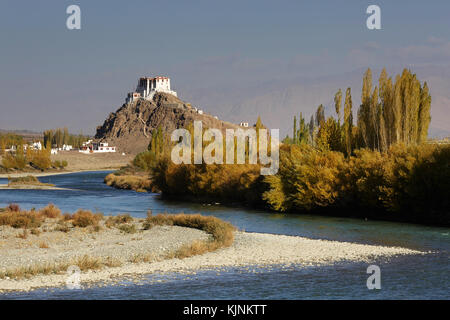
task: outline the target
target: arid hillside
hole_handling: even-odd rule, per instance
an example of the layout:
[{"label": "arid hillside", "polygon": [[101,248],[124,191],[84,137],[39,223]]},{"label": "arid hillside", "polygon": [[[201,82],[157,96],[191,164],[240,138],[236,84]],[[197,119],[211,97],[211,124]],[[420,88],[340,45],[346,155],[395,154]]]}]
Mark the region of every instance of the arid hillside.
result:
[{"label": "arid hillside", "polygon": [[200,114],[187,103],[170,94],[161,93],[157,93],[151,101],[145,100],[139,100],[129,104],[125,104],[115,112],[110,114],[103,124],[97,128],[95,138],[101,141],[107,142],[111,145],[117,146],[119,152],[135,154],[146,150],[151,139],[151,131],[161,126],[164,132],[171,133],[174,129],[186,127],[190,123],[196,120],[201,120],[203,123],[203,127],[216,128],[222,130],[229,128],[238,128],[238,125],[216,119],[213,115],[204,114]]}]

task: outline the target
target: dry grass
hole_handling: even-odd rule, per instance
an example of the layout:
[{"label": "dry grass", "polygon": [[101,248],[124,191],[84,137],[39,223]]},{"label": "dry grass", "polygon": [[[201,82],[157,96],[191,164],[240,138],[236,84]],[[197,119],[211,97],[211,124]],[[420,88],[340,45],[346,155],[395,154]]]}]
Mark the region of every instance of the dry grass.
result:
[{"label": "dry grass", "polygon": [[[165,258],[184,258],[216,250],[231,245],[234,237],[233,232],[235,228],[229,223],[212,216],[203,216],[199,214],[192,215],[180,214],[175,215],[159,214],[153,217],[150,210],[143,226],[146,230],[156,225],[172,225],[199,229],[211,234],[211,239],[204,241],[196,241],[192,244],[183,246],[178,250],[165,256]],[[54,231],[70,232],[69,221],[74,227],[89,228],[95,231],[101,230],[99,223],[103,218],[103,214],[95,214],[90,211],[80,209],[72,215],[68,214],[61,215],[61,211],[52,204],[37,211],[33,209],[32,211],[21,210],[17,204],[12,204],[0,211],[0,225],[8,225],[14,228],[24,228],[17,237],[24,239],[28,238],[30,227],[32,235],[39,235],[40,231],[38,229],[46,218],[58,219]],[[0,272],[0,279],[6,277],[17,279],[42,274],[56,274],[65,272],[70,265],[76,265],[83,271],[99,269],[105,267],[117,267],[122,265],[123,261],[110,257],[93,257],[85,255],[65,262],[49,263],[17,268]],[[133,217],[127,214],[107,218],[109,226],[114,226],[125,233],[133,233],[137,232]],[[138,254],[128,259],[128,262],[138,263],[155,261],[155,257],[150,254]],[[50,247],[46,242],[42,241],[37,245],[44,250]],[[46,232],[45,227],[42,231]]]},{"label": "dry grass", "polygon": [[105,225],[109,228],[115,226],[133,221],[133,218],[128,214],[120,214],[116,216],[114,216],[108,217],[108,218],[105,223]]},{"label": "dry grass", "polygon": [[57,231],[65,233],[68,233],[70,231],[70,227],[63,221],[59,221],[61,222],[58,222],[57,226],[53,229],[53,231]]},{"label": "dry grass", "polygon": [[91,212],[92,211],[79,209],[78,211],[73,214],[72,218],[72,222],[73,226],[78,227],[84,228],[92,225],[93,226],[98,225],[98,223],[102,218],[103,217],[99,214],[94,214]]},{"label": "dry grass", "polygon": [[39,229],[35,228],[34,228],[30,230],[30,233],[33,235],[39,236],[41,232]]},{"label": "dry grass", "polygon": [[67,221],[69,221],[73,219],[71,214],[69,213],[64,213],[62,217],[62,220]]},{"label": "dry grass", "polygon": [[128,259],[128,262],[135,263],[145,263],[152,262],[156,259],[155,258],[151,253],[146,254],[142,254],[136,254],[132,256],[132,257]]},{"label": "dry grass", "polygon": [[43,208],[39,210],[39,214],[43,217],[50,218],[59,218],[61,215],[61,210],[55,206],[51,203],[50,204]]},{"label": "dry grass", "polygon": [[28,237],[28,231],[27,229],[23,229],[22,233],[18,234],[17,237],[18,238],[23,239],[27,239]]},{"label": "dry grass", "polygon": [[146,192],[151,189],[151,181],[148,176],[149,175],[144,176],[132,175],[120,175],[110,174],[105,177],[104,182],[109,186],[120,189],[134,190],[138,192]]},{"label": "dry grass", "polygon": [[93,257],[86,255],[78,257],[67,262],[37,264],[32,266],[28,266],[16,268],[4,271],[0,271],[0,279],[9,278],[14,279],[29,278],[41,274],[47,275],[50,274],[60,274],[67,271],[68,267],[72,265],[75,265],[79,267],[81,271],[96,270],[105,267],[118,267],[124,264],[120,260],[112,257]]},{"label": "dry grass", "polygon": [[45,242],[44,241],[39,243],[39,248],[44,249],[48,249],[49,247],[49,245]]},{"label": "dry grass", "polygon": [[8,209],[0,214],[0,225],[6,225],[10,226],[14,228],[36,228],[40,227],[43,221],[42,216],[38,213],[34,211],[12,211]]},{"label": "dry grass", "polygon": [[21,210],[17,204],[10,204],[4,211],[0,212],[0,225],[8,225],[14,228],[22,228],[26,229],[31,228],[35,229],[40,227],[45,218],[56,218],[60,216],[61,211],[56,207],[52,203],[38,211],[36,211],[33,209],[29,211],[25,210]]},{"label": "dry grass", "polygon": [[130,234],[136,233],[136,226],[133,224],[122,224],[117,227],[120,231],[121,231],[125,233]]},{"label": "dry grass", "polygon": [[30,185],[49,186],[54,186],[53,184],[45,183],[40,182],[35,176],[33,176],[29,175],[31,176],[19,177],[14,178],[8,177],[8,186],[25,185]]},{"label": "dry grass", "polygon": [[185,245],[175,252],[168,255],[168,258],[178,258],[180,259],[209,252],[214,251],[220,248],[232,246],[231,245],[234,239],[234,233],[235,227],[229,223],[212,216],[203,216],[199,214],[192,215],[182,214],[173,215],[159,214],[155,216],[149,215],[144,224],[144,229],[149,229],[155,225],[173,225],[194,228],[202,230],[208,233],[212,236],[212,239],[208,241],[197,241],[189,245]]},{"label": "dry grass", "polygon": [[42,264],[31,266],[21,267],[8,270],[4,271],[0,271],[0,279],[5,278],[18,279],[25,278],[29,278],[36,275],[43,274],[47,275],[50,274],[57,274],[66,271],[70,264],[66,263],[60,263],[56,264],[46,263],[47,264]]}]

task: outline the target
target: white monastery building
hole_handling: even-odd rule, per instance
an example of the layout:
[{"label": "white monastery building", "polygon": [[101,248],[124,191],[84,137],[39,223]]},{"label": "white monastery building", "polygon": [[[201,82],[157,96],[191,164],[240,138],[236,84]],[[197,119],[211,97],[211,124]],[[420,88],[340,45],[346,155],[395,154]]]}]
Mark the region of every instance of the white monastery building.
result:
[{"label": "white monastery building", "polygon": [[170,78],[163,76],[157,76],[155,77],[142,77],[139,79],[137,87],[135,91],[128,93],[126,100],[127,104],[135,101],[141,98],[148,100],[151,100],[156,92],[161,92],[171,94],[177,97],[177,93],[171,89],[170,82]]}]

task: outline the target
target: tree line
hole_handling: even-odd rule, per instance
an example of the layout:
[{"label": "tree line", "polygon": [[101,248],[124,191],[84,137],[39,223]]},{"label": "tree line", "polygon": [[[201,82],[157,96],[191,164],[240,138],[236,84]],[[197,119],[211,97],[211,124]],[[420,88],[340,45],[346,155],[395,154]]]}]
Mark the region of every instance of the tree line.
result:
[{"label": "tree line", "polygon": [[22,136],[10,133],[6,133],[8,134],[0,134],[0,155],[4,154],[6,149],[10,149],[14,146],[22,145],[24,144],[24,140]]},{"label": "tree line", "polygon": [[70,145],[74,148],[80,148],[84,142],[86,142],[89,138],[89,136],[86,136],[81,133],[77,135],[69,133],[67,128],[59,128],[57,129],[44,131],[44,145],[47,149],[47,147],[54,147],[61,148],[65,145]]},{"label": "tree line", "polygon": [[353,114],[353,105],[351,88],[346,88],[344,97],[340,88],[334,96],[334,107],[337,119],[331,116],[326,120],[323,105],[320,105],[307,124],[301,112],[298,123],[295,115],[292,137],[287,136],[282,142],[289,144],[308,144],[321,150],[341,151],[348,157],[357,149],[364,148],[385,152],[393,145],[397,143],[403,143],[408,146],[419,144],[426,141],[430,120],[431,96],[426,81],[422,84],[410,70],[404,69],[401,75],[396,75],[394,79],[388,76],[386,69],[382,70],[378,81],[378,85],[374,87],[372,77],[372,72],[370,68],[364,73],[361,97],[361,104],[357,111],[357,121],[354,125]]}]

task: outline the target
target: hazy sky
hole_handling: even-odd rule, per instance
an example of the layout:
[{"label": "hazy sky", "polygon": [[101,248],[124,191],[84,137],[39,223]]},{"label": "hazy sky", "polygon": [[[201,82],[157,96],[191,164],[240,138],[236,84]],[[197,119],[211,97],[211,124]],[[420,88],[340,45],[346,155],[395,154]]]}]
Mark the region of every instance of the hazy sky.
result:
[{"label": "hazy sky", "polygon": [[[50,0],[42,1],[0,0],[0,129],[24,129],[39,130],[67,126],[72,131],[93,134],[109,113],[114,111],[123,103],[126,93],[136,87],[138,76],[159,74],[171,76],[174,88],[181,98],[199,99],[208,95],[208,89],[243,93],[254,85],[284,78],[312,78],[346,73],[361,68],[387,66],[450,66],[450,0],[419,1],[407,0],[385,1],[337,0],[279,1],[213,1],[131,1],[93,0],[77,1]],[[365,9],[371,4],[380,5],[382,30],[367,30]],[[66,25],[66,7],[75,3],[81,7],[81,30],[67,30]]]}]

